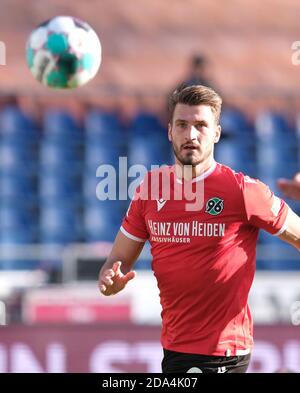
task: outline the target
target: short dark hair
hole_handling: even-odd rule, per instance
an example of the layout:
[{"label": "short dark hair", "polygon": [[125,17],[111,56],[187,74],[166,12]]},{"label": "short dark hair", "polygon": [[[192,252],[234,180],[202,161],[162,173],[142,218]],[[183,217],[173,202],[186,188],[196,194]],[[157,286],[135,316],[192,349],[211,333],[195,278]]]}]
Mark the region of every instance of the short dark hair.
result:
[{"label": "short dark hair", "polygon": [[169,103],[170,119],[172,120],[175,108],[178,103],[184,104],[192,106],[201,105],[206,105],[210,106],[216,120],[216,124],[219,124],[222,102],[222,98],[212,89],[208,87],[202,85],[198,85],[186,86],[183,85],[175,90],[169,97]]}]

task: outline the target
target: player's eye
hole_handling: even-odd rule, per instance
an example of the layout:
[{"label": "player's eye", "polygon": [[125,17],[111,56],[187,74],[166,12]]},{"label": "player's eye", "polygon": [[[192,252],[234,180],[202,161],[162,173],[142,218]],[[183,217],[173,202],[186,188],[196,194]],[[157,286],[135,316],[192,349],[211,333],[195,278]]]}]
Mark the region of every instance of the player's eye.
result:
[{"label": "player's eye", "polygon": [[207,124],[204,122],[200,122],[202,123],[197,123],[196,126],[197,129],[200,129],[204,127],[207,127]]}]

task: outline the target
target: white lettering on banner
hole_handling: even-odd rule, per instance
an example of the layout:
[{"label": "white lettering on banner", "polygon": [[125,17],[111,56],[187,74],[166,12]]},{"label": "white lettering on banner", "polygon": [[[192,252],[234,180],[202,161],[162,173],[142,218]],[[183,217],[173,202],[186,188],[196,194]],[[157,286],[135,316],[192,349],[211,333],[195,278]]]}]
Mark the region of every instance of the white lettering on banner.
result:
[{"label": "white lettering on banner", "polygon": [[[106,373],[116,372],[121,373],[126,372],[126,366],[133,363],[142,363],[147,365],[146,372],[157,373],[161,373],[161,362],[163,355],[160,343],[155,341],[145,341],[134,343],[128,343],[124,341],[108,341],[97,346],[91,354],[89,372]],[[275,345],[267,341],[255,341],[254,350],[251,356],[250,364],[247,372],[272,373],[282,367],[286,367],[293,371],[300,371],[300,342],[294,340],[286,341],[283,347],[283,352]],[[124,369],[116,368],[113,364],[115,363],[124,364]]]},{"label": "white lettering on banner", "polygon": [[124,363],[124,367],[132,362],[143,363],[147,365],[147,372],[156,373],[162,372],[160,364],[162,357],[162,352],[161,345],[157,342],[141,342],[134,344],[130,344],[123,341],[106,341],[106,342],[97,346],[93,351],[90,358],[90,362],[89,366],[90,372],[97,373],[123,373],[123,370],[114,366],[113,363]]},{"label": "white lettering on banner", "polygon": [[254,349],[251,357],[251,361],[248,370],[248,372],[272,373],[281,367],[281,359],[280,352],[275,345],[265,341],[260,341],[255,343]]},{"label": "white lettering on banner", "polygon": [[7,370],[8,369],[7,364],[7,354],[3,345],[0,345],[0,373],[5,373]]},{"label": "white lettering on banner", "polygon": [[284,367],[292,371],[300,373],[300,342],[295,340],[290,340],[285,343],[283,349]]},{"label": "white lettering on banner", "polygon": [[124,341],[106,341],[106,342],[97,346],[92,352],[90,358],[89,366],[90,372],[97,373],[121,373],[124,371],[112,365],[114,362],[123,363],[125,364],[130,362],[130,348],[129,344]]},{"label": "white lettering on banner", "polygon": [[147,364],[147,372],[152,373],[161,373],[161,361],[163,356],[163,352],[160,344],[156,342],[140,342],[132,346],[132,355],[133,359],[137,359],[139,362]]},{"label": "white lettering on banner", "polygon": [[49,372],[54,373],[65,373],[66,371],[66,355],[64,345],[57,343],[52,343],[52,344],[48,346],[48,349],[46,353],[46,358]]},{"label": "white lettering on banner", "polygon": [[[163,355],[161,345],[158,340],[146,340],[131,342],[124,340],[105,340],[93,346],[91,350],[87,349],[84,353],[84,358],[89,359],[87,362],[80,363],[81,370],[76,369],[76,371],[100,373],[117,373],[132,372],[138,364],[142,367],[144,372],[157,373],[161,373],[161,362]],[[38,349],[39,353],[43,352],[45,361],[41,361],[40,357],[38,358],[29,343],[19,343],[4,345],[0,345],[0,373],[12,372],[14,373],[75,372],[71,365],[74,361],[75,354],[73,350],[73,346],[69,348],[65,343],[56,343],[46,344],[42,342]],[[294,339],[280,341],[276,344],[270,340],[256,340],[249,367],[247,372],[272,373],[281,368],[285,368],[295,372],[300,372],[300,340]]]},{"label": "white lettering on banner", "polygon": [[22,343],[18,343],[11,346],[11,372],[18,373],[42,373],[47,372],[51,373],[53,372],[57,373],[59,372],[63,373],[66,372],[66,366],[65,351],[64,347],[60,344],[55,343],[47,345],[45,350],[46,356],[46,367],[44,370],[41,365],[35,356],[30,347]]}]

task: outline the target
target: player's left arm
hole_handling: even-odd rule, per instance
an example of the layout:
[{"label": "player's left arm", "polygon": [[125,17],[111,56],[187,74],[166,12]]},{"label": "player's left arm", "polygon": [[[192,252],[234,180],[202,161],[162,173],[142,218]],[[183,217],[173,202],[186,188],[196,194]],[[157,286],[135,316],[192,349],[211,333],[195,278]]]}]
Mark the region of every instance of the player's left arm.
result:
[{"label": "player's left arm", "polygon": [[278,237],[284,241],[291,244],[292,245],[300,251],[300,218],[293,210],[289,208],[288,214],[285,222],[284,229],[284,230]]}]

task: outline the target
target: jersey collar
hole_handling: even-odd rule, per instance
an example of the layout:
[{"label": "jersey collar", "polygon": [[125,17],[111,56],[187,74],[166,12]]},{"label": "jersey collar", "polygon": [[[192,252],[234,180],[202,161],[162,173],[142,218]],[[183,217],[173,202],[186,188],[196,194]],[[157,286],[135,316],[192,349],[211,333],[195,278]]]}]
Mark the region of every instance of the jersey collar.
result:
[{"label": "jersey collar", "polygon": [[[203,180],[213,173],[217,165],[217,163],[214,159],[213,162],[210,168],[200,175],[192,179],[192,183],[194,183]],[[182,184],[182,180],[176,177],[176,181],[181,184]]]}]

